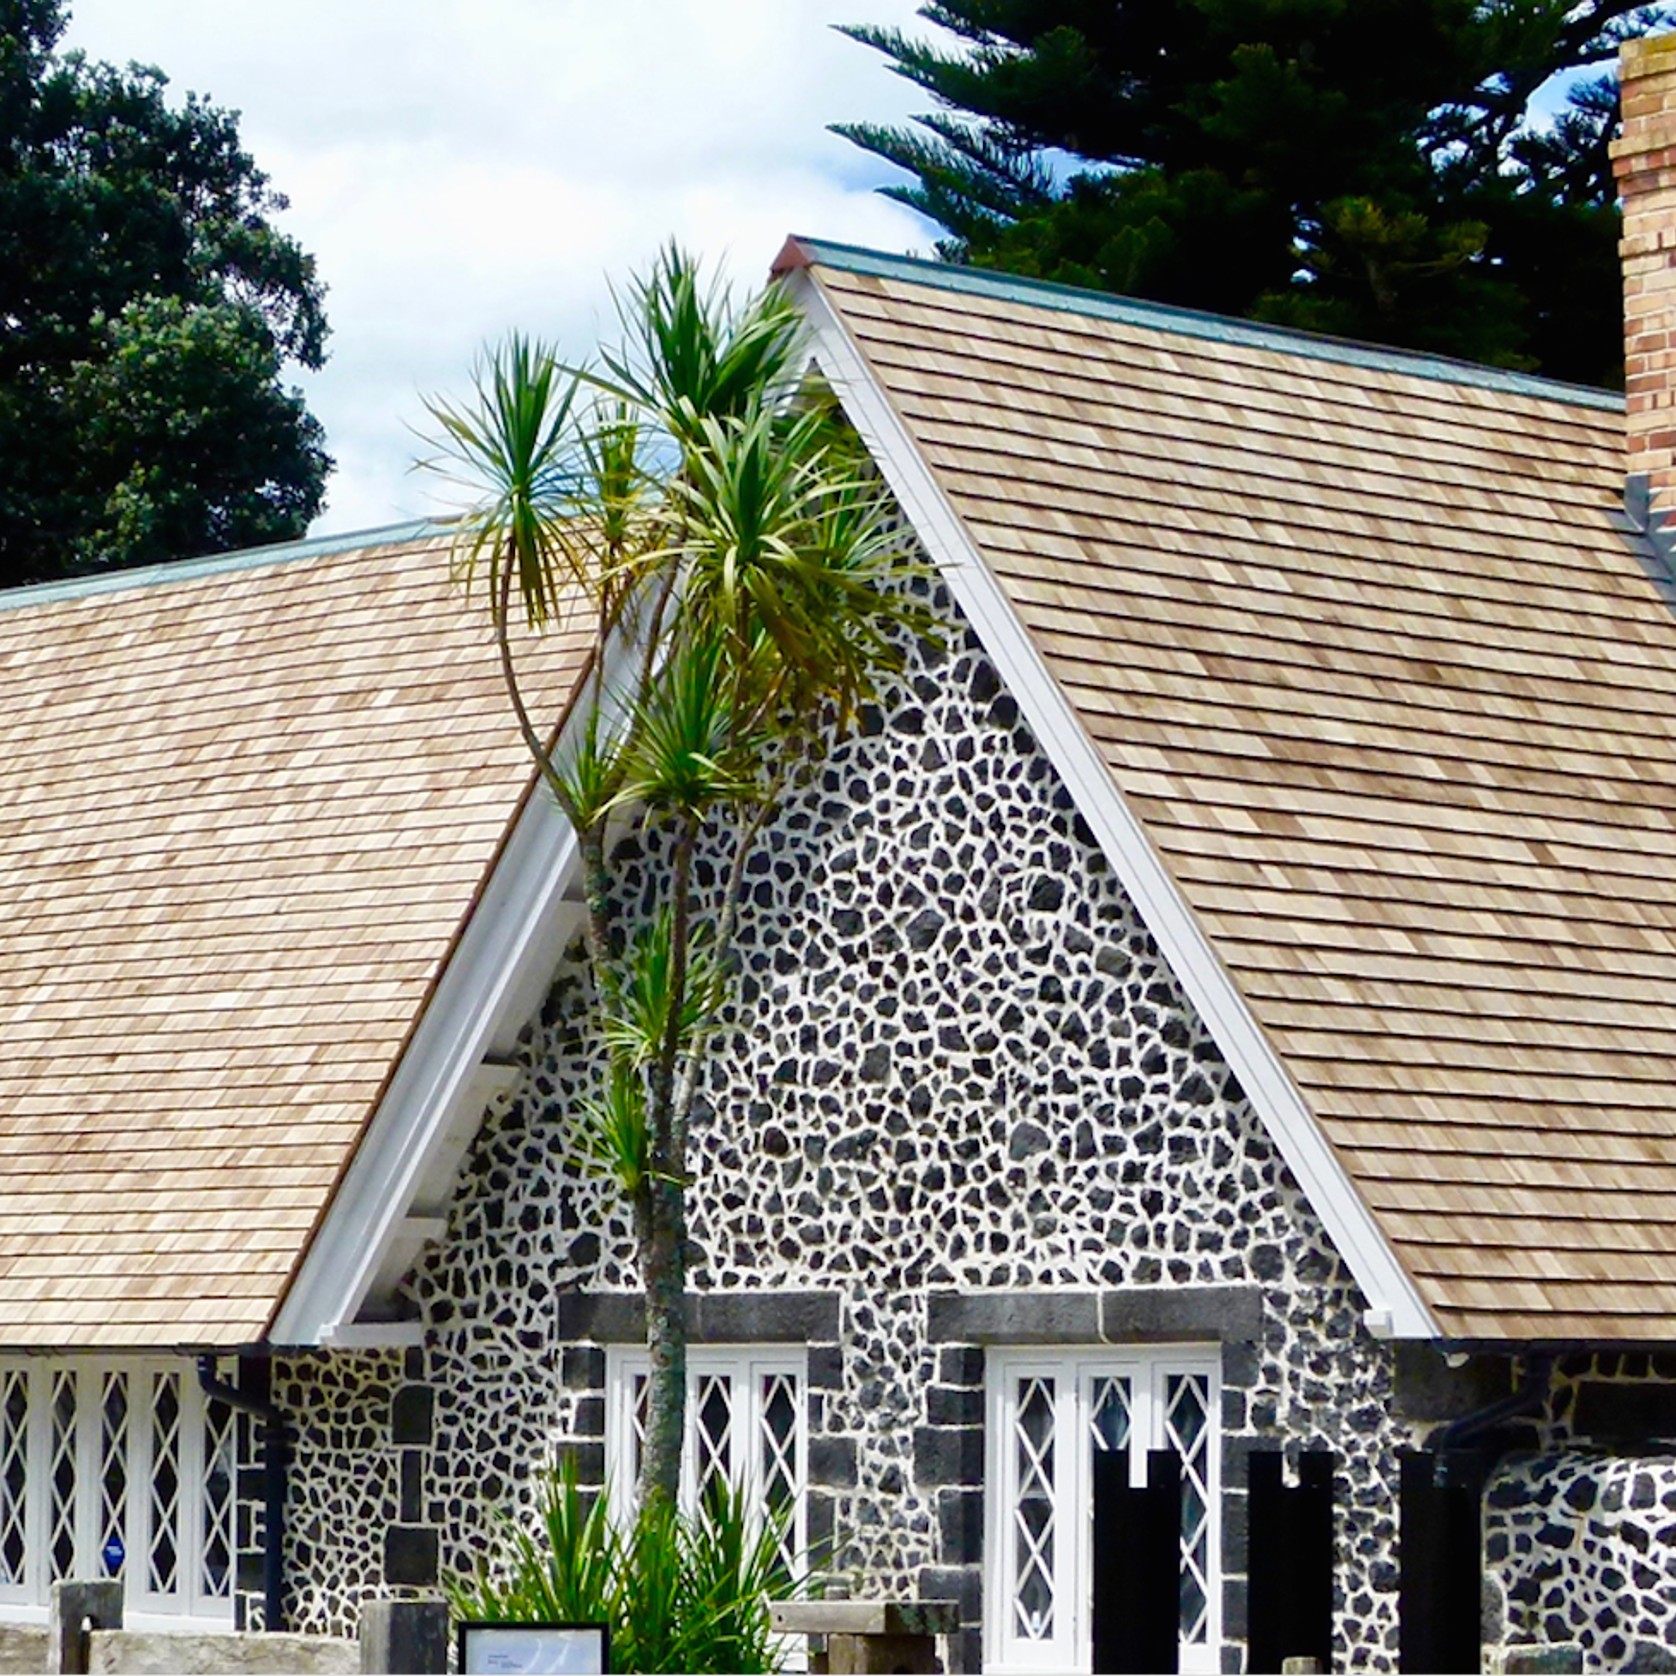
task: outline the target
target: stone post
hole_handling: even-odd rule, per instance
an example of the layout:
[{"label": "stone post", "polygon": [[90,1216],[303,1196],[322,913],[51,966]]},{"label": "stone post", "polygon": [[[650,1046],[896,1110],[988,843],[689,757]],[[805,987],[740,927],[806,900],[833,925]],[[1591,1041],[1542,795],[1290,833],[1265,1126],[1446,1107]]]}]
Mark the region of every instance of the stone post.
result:
[{"label": "stone post", "polygon": [[124,1587],[120,1580],[67,1580],[54,1583],[50,1590],[47,1671],[65,1676],[84,1676],[89,1669],[89,1631],[94,1630],[119,1630],[123,1627]]},{"label": "stone post", "polygon": [[373,1600],[363,1603],[359,1637],[362,1673],[397,1673],[401,1676],[442,1676],[447,1668],[449,1617],[447,1605],[441,1600]]}]

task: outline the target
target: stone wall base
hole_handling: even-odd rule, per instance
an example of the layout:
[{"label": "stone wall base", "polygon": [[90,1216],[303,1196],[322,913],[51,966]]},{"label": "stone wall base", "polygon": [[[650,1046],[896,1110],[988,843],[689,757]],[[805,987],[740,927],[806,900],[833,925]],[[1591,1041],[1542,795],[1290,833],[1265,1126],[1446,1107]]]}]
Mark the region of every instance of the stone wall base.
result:
[{"label": "stone wall base", "polygon": [[36,1676],[47,1668],[48,1631],[41,1626],[0,1625],[0,1676]]},{"label": "stone wall base", "polygon": [[97,1631],[90,1636],[89,1671],[107,1676],[206,1676],[210,1673],[257,1676],[359,1676],[361,1666],[357,1642],[311,1635]]}]

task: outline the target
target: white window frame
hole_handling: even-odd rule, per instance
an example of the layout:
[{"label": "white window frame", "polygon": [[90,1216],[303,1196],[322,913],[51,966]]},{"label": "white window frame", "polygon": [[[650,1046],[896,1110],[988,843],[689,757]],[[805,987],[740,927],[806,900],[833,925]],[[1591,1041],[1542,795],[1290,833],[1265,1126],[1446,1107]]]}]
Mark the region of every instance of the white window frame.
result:
[{"label": "white window frame", "polygon": [[[803,1347],[689,1346],[687,1352],[687,1394],[680,1503],[690,1514],[698,1504],[697,1392],[702,1379],[718,1376],[730,1379],[733,1402],[728,1473],[748,1508],[760,1514],[763,1504],[764,1431],[762,1421],[762,1382],[782,1376],[792,1380],[795,1464],[792,1480],[792,1560],[798,1574],[807,1566],[807,1353]],[[637,1474],[634,1390],[636,1378],[650,1375],[650,1358],[644,1347],[611,1347],[606,1354],[606,1472],[617,1506],[626,1507],[634,1493]]]},{"label": "white window frame", "polygon": [[[1089,1610],[1092,1586],[1092,1389],[1095,1379],[1117,1377],[1130,1380],[1131,1420],[1128,1448],[1131,1484],[1145,1483],[1148,1450],[1166,1447],[1165,1412],[1167,1380],[1184,1374],[1206,1380],[1206,1612],[1204,1641],[1180,1644],[1180,1671],[1206,1674],[1221,1669],[1221,1479],[1220,1352],[1217,1346],[1171,1345],[1140,1347],[992,1347],[986,1354],[985,1670],[1000,1676],[1046,1671],[1089,1672],[1091,1665]],[[1028,1640],[1018,1633],[1015,1599],[1017,1556],[1013,1516],[1020,1489],[1015,1427],[1019,1381],[1032,1378],[1053,1380],[1053,1633],[1048,1637]]]},{"label": "white window frame", "polygon": [[[61,1374],[74,1379],[74,1557],[69,1575],[78,1579],[104,1578],[102,1475],[104,1381],[114,1374],[126,1379],[123,1451],[125,1474],[122,1522],[125,1623],[139,1629],[178,1626],[231,1627],[236,1584],[237,1416],[233,1416],[226,1592],[212,1595],[204,1587],[206,1495],[207,1404],[193,1362],[184,1358],[0,1357],[0,1396],[14,1373],[22,1373],[27,1389],[27,1442],[24,1508],[25,1553],[22,1579],[0,1585],[0,1622],[42,1622],[46,1619],[52,1580],[49,1550],[52,1510],[53,1389]],[[172,1377],[178,1402],[175,1586],[161,1591],[150,1587],[153,1514],[151,1488],[154,1404],[160,1380]]]}]

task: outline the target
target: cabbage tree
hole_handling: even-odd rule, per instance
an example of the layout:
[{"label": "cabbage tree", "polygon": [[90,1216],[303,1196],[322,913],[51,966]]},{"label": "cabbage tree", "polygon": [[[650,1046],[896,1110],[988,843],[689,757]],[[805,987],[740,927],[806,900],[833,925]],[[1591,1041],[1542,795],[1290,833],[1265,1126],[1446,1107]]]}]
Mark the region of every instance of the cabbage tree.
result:
[{"label": "cabbage tree", "polygon": [[[577,1116],[581,1151],[627,1198],[645,1295],[651,1379],[639,1492],[642,1508],[677,1499],[686,1381],[685,1256],[693,1105],[704,1076],[706,1044],[732,1004],[734,940],[750,856],[780,803],[900,667],[908,638],[932,627],[910,584],[920,570],[887,496],[831,401],[811,383],[799,312],[776,285],[737,306],[673,246],[618,299],[623,341],[588,367],[567,367],[551,347],[514,336],[483,363],[468,402],[431,404],[450,471],[481,495],[458,529],[459,572],[476,583],[497,634],[510,705],[543,781],[577,832],[586,902],[585,944],[605,1071],[593,1101]],[[593,650],[580,694],[565,717],[534,713],[519,675],[515,630],[586,626]],[[616,889],[613,847],[633,824],[655,829],[666,864],[654,912],[624,903]]]}]

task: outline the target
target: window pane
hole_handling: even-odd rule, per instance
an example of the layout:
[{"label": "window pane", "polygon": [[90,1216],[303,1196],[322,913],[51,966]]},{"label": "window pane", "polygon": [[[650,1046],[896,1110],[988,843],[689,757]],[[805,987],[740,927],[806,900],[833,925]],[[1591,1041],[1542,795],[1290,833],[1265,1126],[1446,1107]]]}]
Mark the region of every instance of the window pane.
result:
[{"label": "window pane", "polygon": [[[125,1521],[128,1475],[128,1379],[124,1371],[105,1372],[101,1382],[99,1480],[99,1567],[102,1577],[120,1577],[125,1559]],[[112,1556],[120,1555],[113,1565]]]},{"label": "window pane", "polygon": [[1014,1514],[1015,1540],[1015,1611],[1019,1637],[1030,1640],[1051,1639],[1054,1626],[1054,1380],[1032,1376],[1018,1381],[1014,1426],[1018,1493]]},{"label": "window pane", "polygon": [[[785,1525],[779,1554],[789,1573],[796,1574],[803,1566],[804,1423],[804,1377],[789,1356],[758,1350],[691,1347],[688,1353],[681,1501],[686,1512],[695,1513],[716,1485],[725,1484],[745,1499],[743,1510],[755,1528],[767,1517]],[[650,1377],[644,1358],[626,1355],[609,1363],[607,1462],[613,1477],[638,1478],[647,1430]]]},{"label": "window pane", "polygon": [[180,1502],[180,1404],[177,1374],[160,1373],[154,1378],[151,1422],[149,1588],[156,1593],[170,1593],[176,1588],[178,1568],[177,1522]]},{"label": "window pane", "polygon": [[1094,1449],[1098,1451],[1126,1450],[1130,1440],[1132,1417],[1130,1381],[1126,1376],[1098,1376],[1093,1380],[1090,1404],[1090,1422]]},{"label": "window pane", "polygon": [[633,1376],[631,1390],[629,1447],[627,1452],[629,1465],[629,1483],[621,1488],[623,1495],[631,1501],[636,1495],[642,1467],[649,1412],[649,1377],[640,1373]]},{"label": "window pane", "polygon": [[236,1470],[236,1421],[232,1407],[218,1400],[210,1400],[205,1407],[203,1456],[205,1472],[201,1518],[202,1555],[200,1592],[211,1599],[230,1598],[232,1581],[234,1502]]},{"label": "window pane", "polygon": [[761,1381],[760,1448],[763,1509],[768,1516],[785,1522],[780,1552],[782,1564],[789,1575],[796,1561],[796,1534],[793,1518],[799,1481],[796,1379],[788,1373],[765,1375]]},{"label": "window pane", "polygon": [[1185,1644],[1203,1644],[1208,1633],[1209,1597],[1209,1380],[1205,1374],[1169,1374],[1166,1379],[1165,1426],[1167,1447],[1175,1449],[1181,1457],[1181,1638]]},{"label": "window pane", "polygon": [[0,1370],[0,1585],[15,1586],[23,1584],[25,1563],[25,1504],[27,1480],[28,1408],[28,1375],[23,1369]]},{"label": "window pane", "polygon": [[696,1484],[701,1505],[715,1481],[728,1482],[732,1480],[732,1424],[733,1418],[732,1379],[726,1374],[700,1375],[696,1386],[695,1443]]},{"label": "window pane", "polygon": [[52,1580],[69,1579],[75,1572],[76,1433],[76,1382],[71,1372],[55,1373],[52,1383],[50,1461],[49,1472],[50,1498],[48,1543],[49,1574]]}]

